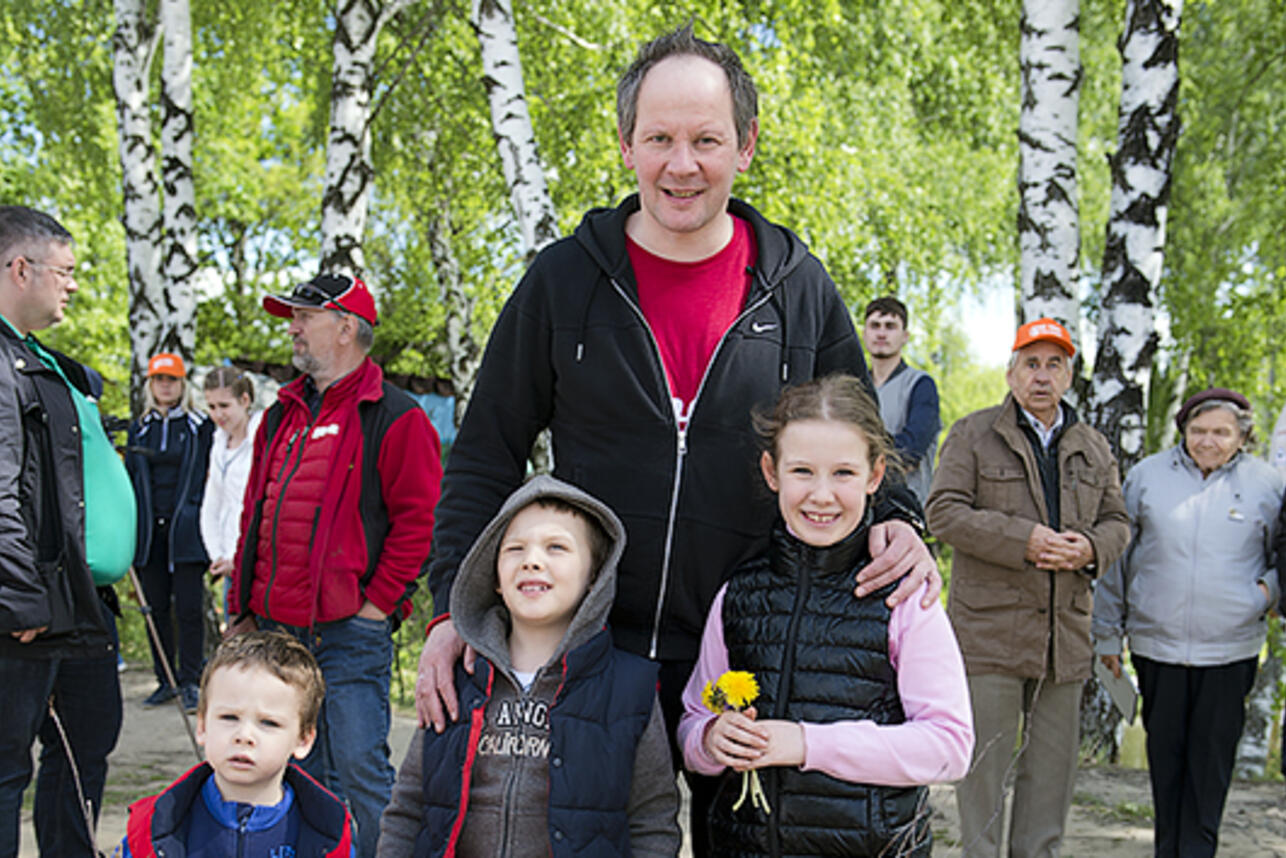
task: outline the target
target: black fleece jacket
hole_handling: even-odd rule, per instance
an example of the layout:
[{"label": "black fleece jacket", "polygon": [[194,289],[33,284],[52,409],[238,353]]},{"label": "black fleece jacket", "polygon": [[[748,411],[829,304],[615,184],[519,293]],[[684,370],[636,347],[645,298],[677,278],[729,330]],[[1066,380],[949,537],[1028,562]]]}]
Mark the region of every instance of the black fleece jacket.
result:
[{"label": "black fleece jacket", "polygon": [[[751,408],[772,405],[782,388],[841,371],[860,377],[875,396],[849,312],[820,262],[791,231],[766,220],[750,206],[733,198],[728,211],[752,224],[759,254],[745,307],[716,348],[699,389],[686,431],[679,431],[658,347],[639,305],[625,241],[625,219],[640,207],[635,194],[615,208],[589,211],[573,236],[550,245],[538,255],[502,310],[489,341],[470,403],[446,468],[429,573],[437,614],[447,611],[450,583],[470,544],[524,477],[528,452],[541,428],[551,429],[555,475],[606,501],[624,521],[628,536],[611,623],[618,647],[661,660],[695,660],[707,609],[720,585],[738,562],[764,549],[776,513],[771,493],[762,485]],[[877,496],[876,518],[920,519],[915,499],[901,484]]]}]

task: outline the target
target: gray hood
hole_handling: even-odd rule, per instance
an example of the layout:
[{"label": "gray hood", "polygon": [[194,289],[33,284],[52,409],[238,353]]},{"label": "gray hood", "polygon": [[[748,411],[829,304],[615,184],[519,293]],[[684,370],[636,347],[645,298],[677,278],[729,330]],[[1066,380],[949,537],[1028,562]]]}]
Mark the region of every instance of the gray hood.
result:
[{"label": "gray hood", "polygon": [[450,595],[451,615],[456,631],[464,641],[498,668],[512,675],[508,644],[509,617],[497,589],[496,563],[500,542],[509,523],[518,512],[539,498],[558,498],[583,510],[600,523],[609,537],[610,550],[567,630],[552,661],[587,641],[605,626],[615,597],[617,566],[625,545],[624,527],[613,511],[604,503],[574,486],[543,474],[531,479],[511,495],[481,533],[460,565]]}]

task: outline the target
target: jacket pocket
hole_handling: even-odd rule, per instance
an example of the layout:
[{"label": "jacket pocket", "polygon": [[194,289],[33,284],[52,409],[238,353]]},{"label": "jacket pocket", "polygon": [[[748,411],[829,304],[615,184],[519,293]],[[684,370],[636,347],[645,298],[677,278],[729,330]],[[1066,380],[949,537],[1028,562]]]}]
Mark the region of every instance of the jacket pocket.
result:
[{"label": "jacket pocket", "polygon": [[57,560],[37,561],[36,569],[45,586],[50,614],[49,626],[45,634],[50,635],[71,632],[75,627],[75,615],[70,583],[63,560],[60,556]]},{"label": "jacket pocket", "polygon": [[1017,587],[1002,584],[954,586],[950,594],[950,618],[962,649],[967,653],[999,654],[1012,652],[1020,617],[1022,593]]},{"label": "jacket pocket", "polygon": [[1073,484],[1079,525],[1089,528],[1098,520],[1099,512],[1107,481],[1105,474],[1088,466],[1081,466],[1069,475]]},{"label": "jacket pocket", "polygon": [[980,465],[978,471],[976,508],[997,510],[1011,514],[1022,513],[1030,517],[1035,512],[1027,483],[1027,476],[1023,467],[1012,465]]}]

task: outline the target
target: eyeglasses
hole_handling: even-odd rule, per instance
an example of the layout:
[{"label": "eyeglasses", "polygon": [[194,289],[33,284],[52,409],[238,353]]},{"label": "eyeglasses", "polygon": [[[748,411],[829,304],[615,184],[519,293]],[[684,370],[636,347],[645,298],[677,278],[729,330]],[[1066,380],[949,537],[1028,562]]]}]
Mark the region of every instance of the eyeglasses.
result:
[{"label": "eyeglasses", "polygon": [[75,270],[74,266],[63,266],[53,265],[29,259],[20,256],[12,259],[4,265],[6,268],[10,267],[19,259],[23,260],[33,267],[38,268],[42,268],[52,271],[67,280],[74,279],[75,274]]}]

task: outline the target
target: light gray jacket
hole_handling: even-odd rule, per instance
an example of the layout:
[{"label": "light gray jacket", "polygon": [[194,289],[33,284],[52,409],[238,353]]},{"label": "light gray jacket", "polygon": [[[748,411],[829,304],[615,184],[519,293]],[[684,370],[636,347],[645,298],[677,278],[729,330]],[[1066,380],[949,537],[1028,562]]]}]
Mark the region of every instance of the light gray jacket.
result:
[{"label": "light gray jacket", "polygon": [[[1272,466],[1242,452],[1205,478],[1181,445],[1146,458],[1129,471],[1122,490],[1134,533],[1126,553],[1101,576],[1094,597],[1093,633],[1097,655],[1121,654],[1123,636],[1128,635],[1131,652],[1150,659],[1176,665],[1215,666],[1257,656],[1265,641],[1267,611],[1279,598],[1271,548],[1283,495],[1283,478]],[[1266,585],[1270,596],[1266,600],[1257,583]]]}]

